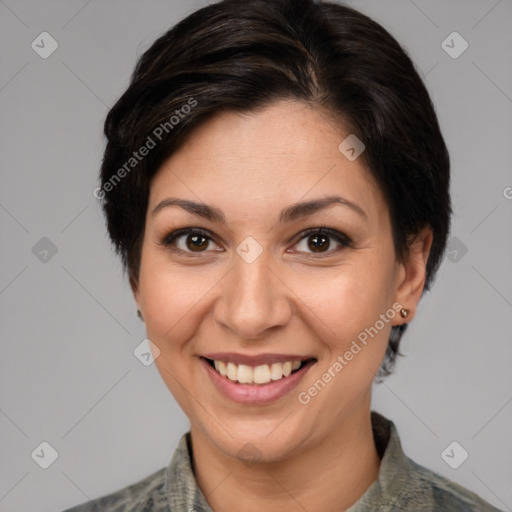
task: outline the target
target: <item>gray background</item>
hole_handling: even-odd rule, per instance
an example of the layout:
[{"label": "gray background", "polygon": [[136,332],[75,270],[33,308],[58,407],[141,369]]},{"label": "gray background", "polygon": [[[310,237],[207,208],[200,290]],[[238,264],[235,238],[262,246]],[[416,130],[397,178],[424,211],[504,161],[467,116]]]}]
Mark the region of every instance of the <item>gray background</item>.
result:
[{"label": "gray background", "polygon": [[[106,113],[126,87],[137,57],[164,31],[205,2],[168,0],[48,1],[0,0],[0,159],[1,163],[0,222],[2,237],[0,275],[1,338],[0,381],[0,512],[56,511],[115,490],[139,480],[167,464],[180,437],[189,424],[153,366],[145,367],[132,352],[145,336],[144,325],[137,319],[129,285],[123,280],[119,262],[112,256],[98,202],[92,195],[104,145],[101,127]],[[501,509],[512,510],[512,444],[510,435],[512,415],[511,341],[512,295],[512,159],[512,0],[361,0],[349,2],[384,25],[407,48],[423,75],[433,98],[451,154],[453,169],[454,237],[432,293],[424,297],[418,314],[402,344],[407,357],[400,359],[394,375],[375,387],[373,407],[395,421],[409,457],[470,488]],[[469,452],[469,458],[456,470],[447,465],[440,454],[454,440]],[[42,31],[48,31],[60,46],[48,59],[42,59],[30,46]],[[30,456],[43,440],[51,444],[60,455],[48,469],[42,469]],[[469,44],[468,50],[455,60],[440,45],[453,30],[459,32]],[[45,236],[52,241],[58,252],[44,254]]]}]

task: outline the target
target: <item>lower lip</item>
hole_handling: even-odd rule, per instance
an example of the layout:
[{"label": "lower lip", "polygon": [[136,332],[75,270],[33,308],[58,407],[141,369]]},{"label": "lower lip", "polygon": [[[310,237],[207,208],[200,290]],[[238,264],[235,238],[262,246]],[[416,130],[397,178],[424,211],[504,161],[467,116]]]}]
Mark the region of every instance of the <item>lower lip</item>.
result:
[{"label": "lower lip", "polygon": [[277,400],[288,394],[293,390],[316,361],[310,361],[297,371],[288,376],[276,381],[272,381],[267,384],[242,384],[231,380],[217,372],[204,358],[200,358],[201,363],[205,368],[213,383],[220,392],[235,402],[247,404],[266,404]]}]

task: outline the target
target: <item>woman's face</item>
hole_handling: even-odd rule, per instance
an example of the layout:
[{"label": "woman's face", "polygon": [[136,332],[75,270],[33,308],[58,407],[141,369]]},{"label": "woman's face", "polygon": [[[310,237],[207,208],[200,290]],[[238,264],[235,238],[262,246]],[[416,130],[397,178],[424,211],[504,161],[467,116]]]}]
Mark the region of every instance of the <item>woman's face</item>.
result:
[{"label": "woman's face", "polygon": [[[148,337],[161,350],[155,362],[168,387],[190,420],[193,429],[225,454],[235,456],[250,442],[263,460],[283,460],[328,438],[350,417],[367,418],[371,386],[383,358],[392,326],[403,322],[398,307],[412,308],[407,267],[396,262],[388,208],[378,187],[358,159],[350,161],[338,148],[348,135],[321,114],[297,102],[282,101],[254,114],[222,113],[197,129],[182,148],[164,163],[151,184],[139,278],[134,294],[146,324]],[[290,377],[279,378],[291,368],[283,361],[309,361]],[[328,197],[342,198],[321,207],[296,207],[300,203],[323,200]],[[192,209],[169,204],[171,199],[205,204]],[[234,380],[217,372],[205,358],[221,360],[219,370],[226,370]],[[184,227],[191,230],[172,240],[169,234]]]}]

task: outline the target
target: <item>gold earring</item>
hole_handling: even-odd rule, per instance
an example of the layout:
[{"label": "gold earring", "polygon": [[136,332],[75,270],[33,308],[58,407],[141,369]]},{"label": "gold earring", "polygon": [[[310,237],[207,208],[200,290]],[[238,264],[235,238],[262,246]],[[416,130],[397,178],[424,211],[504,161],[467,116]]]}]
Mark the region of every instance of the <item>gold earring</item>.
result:
[{"label": "gold earring", "polygon": [[137,310],[137,315],[141,321],[144,321],[141,311],[138,308]]},{"label": "gold earring", "polygon": [[401,317],[403,318],[407,318],[407,317],[409,313],[410,312],[406,309],[402,308],[400,312]]}]

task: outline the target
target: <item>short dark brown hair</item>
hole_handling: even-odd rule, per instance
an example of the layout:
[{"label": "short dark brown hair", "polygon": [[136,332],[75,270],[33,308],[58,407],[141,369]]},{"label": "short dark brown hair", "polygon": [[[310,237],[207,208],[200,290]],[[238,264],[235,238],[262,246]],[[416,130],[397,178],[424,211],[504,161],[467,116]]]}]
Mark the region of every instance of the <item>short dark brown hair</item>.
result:
[{"label": "short dark brown hair", "polygon": [[[409,239],[427,225],[433,229],[433,241],[428,261],[425,291],[429,289],[443,255],[449,230],[451,209],[449,191],[450,162],[448,153],[429,94],[408,54],[383,27],[362,13],[341,4],[308,0],[225,0],[194,12],[156,40],[137,62],[128,88],[107,115],[104,127],[107,142],[100,174],[101,185],[94,194],[101,199],[109,234],[133,285],[137,284],[150,183],[157,170],[199,125],[222,111],[253,112],[278,100],[295,99],[328,113],[348,132],[356,135],[366,146],[360,158],[377,182],[386,199],[390,214],[397,260],[402,260],[407,253]],[[398,353],[400,340],[407,324],[393,327],[380,376],[389,374]]]}]

